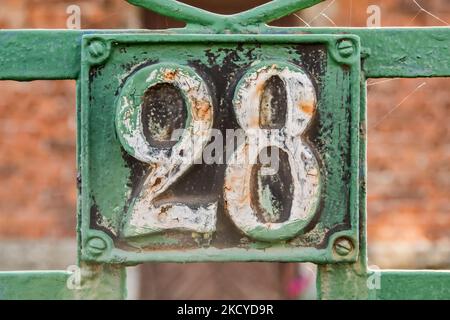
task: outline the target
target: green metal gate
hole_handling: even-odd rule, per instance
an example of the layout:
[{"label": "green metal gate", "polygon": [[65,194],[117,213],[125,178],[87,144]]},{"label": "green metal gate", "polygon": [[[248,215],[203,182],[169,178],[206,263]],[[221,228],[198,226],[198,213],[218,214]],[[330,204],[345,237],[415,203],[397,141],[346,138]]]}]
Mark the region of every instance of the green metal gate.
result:
[{"label": "green metal gate", "polygon": [[[145,262],[250,261],[314,262],[320,266],[317,281],[320,299],[429,299],[450,298],[450,273],[446,271],[371,271],[367,265],[366,234],[366,80],[370,78],[450,77],[450,28],[271,28],[267,23],[316,4],[322,0],[275,0],[245,12],[227,16],[212,13],[171,0],[128,0],[133,4],[188,23],[184,29],[158,30],[78,30],[0,30],[0,80],[77,79],[77,106],[78,122],[77,155],[80,178],[78,200],[78,263],[82,274],[67,272],[0,272],[0,299],[59,299],[126,298],[125,267]],[[192,137],[204,149],[211,138],[211,132],[244,129],[244,143],[231,150],[231,154],[242,154],[250,144],[251,129],[278,129],[275,140],[264,140],[263,147],[277,146],[290,164],[278,170],[288,172],[290,188],[278,187],[289,201],[278,206],[288,214],[282,220],[264,214],[261,188],[253,189],[247,183],[255,177],[261,185],[264,179],[249,166],[239,167],[231,165],[210,166],[182,162],[189,155],[196,159],[196,150],[189,147],[186,136]],[[144,126],[143,100],[157,107],[179,100],[178,112],[185,114],[181,126],[187,130],[175,143],[168,145],[154,139]],[[267,111],[265,119],[262,105],[268,94],[273,101],[275,88],[284,94],[285,109],[277,115]],[[160,107],[161,117],[171,117]]]}]

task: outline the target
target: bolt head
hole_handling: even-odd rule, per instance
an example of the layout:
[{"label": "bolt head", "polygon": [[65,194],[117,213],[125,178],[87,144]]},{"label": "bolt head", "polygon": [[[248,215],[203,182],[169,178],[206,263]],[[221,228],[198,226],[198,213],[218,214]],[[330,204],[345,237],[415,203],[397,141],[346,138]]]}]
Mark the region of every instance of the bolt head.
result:
[{"label": "bolt head", "polygon": [[339,42],[337,48],[339,52],[342,57],[347,58],[354,54],[355,48],[353,42],[349,40],[343,40]]},{"label": "bolt head", "polygon": [[99,255],[107,248],[107,244],[102,238],[98,237],[94,237],[90,239],[89,239],[87,243],[87,251],[93,255]]},{"label": "bolt head", "polygon": [[94,40],[89,44],[88,49],[89,53],[92,57],[97,58],[101,57],[103,55],[107,48],[105,43],[99,40]]},{"label": "bolt head", "polygon": [[345,237],[337,239],[334,245],[334,249],[336,253],[340,256],[346,256],[350,254],[353,250],[354,248],[352,242],[347,238],[343,238]]}]

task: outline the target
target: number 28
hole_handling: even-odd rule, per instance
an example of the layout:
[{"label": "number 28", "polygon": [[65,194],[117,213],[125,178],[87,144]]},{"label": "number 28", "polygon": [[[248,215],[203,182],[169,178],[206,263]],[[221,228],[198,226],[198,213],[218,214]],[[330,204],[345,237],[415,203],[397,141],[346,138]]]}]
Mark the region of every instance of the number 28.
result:
[{"label": "number 28", "polygon": [[[140,69],[126,81],[117,99],[116,114],[116,127],[119,139],[125,150],[136,159],[149,165],[150,169],[142,184],[138,194],[131,202],[125,216],[121,233],[124,238],[175,230],[208,233],[215,232],[217,217],[217,202],[192,207],[180,202],[159,204],[154,200],[178,180],[202,155],[202,151],[210,139],[213,122],[214,107],[206,83],[194,70],[186,66],[168,63],[161,63]],[[252,164],[228,164],[225,175],[225,181],[223,189],[227,212],[235,225],[245,234],[253,239],[265,241],[286,240],[301,234],[312,219],[316,211],[320,192],[320,182],[318,162],[309,145],[305,143],[302,137],[312,118],[316,104],[315,88],[307,74],[297,66],[281,62],[265,62],[251,67],[239,81],[234,92],[233,106],[239,125],[247,134],[245,142],[239,145],[235,151],[237,155],[243,154],[251,142],[250,131],[261,128],[259,118],[264,93],[262,89],[271,78],[277,77],[282,81],[286,94],[286,120],[283,128],[271,131],[270,135],[259,136],[257,152],[249,157],[256,157],[264,148],[275,147],[287,153],[292,180],[292,201],[289,218],[283,222],[271,222],[263,221],[258,217],[251,195]],[[142,119],[142,100],[134,97],[142,97],[148,89],[161,84],[169,84],[177,88],[182,94],[188,117],[181,138],[170,148],[159,148],[150,144],[144,134],[144,125]],[[255,159],[248,159],[250,163],[255,163]]]}]

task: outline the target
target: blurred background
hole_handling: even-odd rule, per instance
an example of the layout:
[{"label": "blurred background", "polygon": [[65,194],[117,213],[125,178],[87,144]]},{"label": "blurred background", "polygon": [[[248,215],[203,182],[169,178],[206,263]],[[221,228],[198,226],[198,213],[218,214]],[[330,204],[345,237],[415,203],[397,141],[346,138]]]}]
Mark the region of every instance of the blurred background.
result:
[{"label": "blurred background", "polygon": [[[450,92],[450,79],[437,78],[433,79],[369,79],[368,84],[368,232],[369,264],[375,268],[428,269],[450,269]],[[44,81],[24,82],[0,81],[0,270],[65,269],[76,262],[76,177],[75,154],[76,134],[75,81]],[[130,298],[205,299],[244,299],[315,298],[315,265],[274,263],[204,263],[189,265],[165,264],[148,264],[129,269],[128,285]],[[122,0],[0,0],[0,28],[10,29],[35,28],[55,28],[110,29],[179,27],[183,24],[134,7]],[[351,26],[355,27],[400,26],[447,26],[450,21],[450,0],[329,0],[312,8],[272,23],[279,26]],[[184,2],[220,13],[238,12],[269,1],[251,0],[242,1],[232,0],[189,0]]]}]

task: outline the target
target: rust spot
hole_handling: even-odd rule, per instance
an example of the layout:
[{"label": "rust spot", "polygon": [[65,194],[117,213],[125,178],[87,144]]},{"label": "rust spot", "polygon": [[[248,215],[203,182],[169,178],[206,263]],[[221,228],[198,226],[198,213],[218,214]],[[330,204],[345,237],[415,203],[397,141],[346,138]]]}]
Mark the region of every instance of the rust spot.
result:
[{"label": "rust spot", "polygon": [[314,101],[303,101],[299,103],[300,110],[301,110],[305,113],[309,114],[309,115],[313,114],[315,109],[315,105]]},{"label": "rust spot", "polygon": [[154,182],[148,187],[148,190],[151,194],[151,192],[155,192],[160,186],[162,182],[162,178],[158,177],[159,178],[156,178]]},{"label": "rust spot", "polygon": [[174,81],[177,75],[178,71],[179,70],[167,70],[164,75],[164,79],[167,81]]},{"label": "rust spot", "polygon": [[266,82],[259,82],[256,87],[256,89],[258,96],[262,95],[265,89],[266,84],[264,83]]},{"label": "rust spot", "polygon": [[155,181],[152,186],[153,187],[157,186],[161,183],[162,179],[158,177],[159,178],[155,179]]},{"label": "rust spot", "polygon": [[158,219],[161,223],[161,221],[165,221],[167,218],[167,213],[170,208],[172,208],[172,205],[167,205],[169,206],[165,206],[161,207],[160,212],[158,214]]},{"label": "rust spot", "polygon": [[194,118],[197,120],[204,120],[206,121],[211,120],[212,113],[211,110],[210,104],[206,101],[196,101],[194,108]]}]

